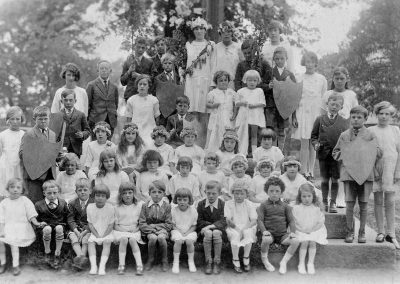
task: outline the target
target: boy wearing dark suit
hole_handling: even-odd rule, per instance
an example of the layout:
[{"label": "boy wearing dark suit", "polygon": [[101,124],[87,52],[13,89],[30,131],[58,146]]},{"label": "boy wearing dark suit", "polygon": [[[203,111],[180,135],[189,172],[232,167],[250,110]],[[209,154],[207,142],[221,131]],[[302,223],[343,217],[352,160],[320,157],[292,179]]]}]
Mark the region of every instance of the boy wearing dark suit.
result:
[{"label": "boy wearing dark suit", "polygon": [[[203,245],[206,261],[206,266],[205,273],[208,274],[214,273],[219,275],[220,271],[221,253],[222,245],[222,238],[225,231],[226,224],[224,216],[224,201],[217,197],[221,194],[221,184],[216,181],[210,181],[205,185],[205,190],[207,198],[199,202],[197,209],[198,213],[197,230],[199,236],[203,236]],[[214,266],[213,266],[212,252],[212,248],[214,248]]]},{"label": "boy wearing dark suit", "polygon": [[90,129],[93,129],[95,124],[100,121],[105,121],[110,125],[111,129],[111,137],[115,127],[117,126],[117,111],[119,98],[117,86],[110,82],[109,77],[112,71],[111,66],[109,62],[105,60],[101,60],[98,64],[99,77],[92,81],[88,83],[86,90],[88,97],[88,121]]},{"label": "boy wearing dark suit", "polygon": [[90,236],[90,231],[88,226],[87,215],[86,211],[88,204],[93,203],[94,201],[93,197],[90,197],[91,193],[90,183],[88,179],[82,178],[77,180],[75,185],[76,187],[76,194],[79,196],[68,203],[69,210],[68,219],[67,219],[70,230],[68,236],[71,242],[73,249],[77,256],[73,259],[74,266],[79,269],[82,269],[83,265],[87,262],[88,240]]},{"label": "boy wearing dark suit", "polygon": [[146,51],[146,47],[147,43],[145,38],[138,38],[135,43],[135,54],[130,54],[125,62],[124,62],[121,76],[120,77],[121,84],[126,87],[124,95],[125,102],[132,96],[138,93],[136,84],[135,83],[137,76],[145,74],[151,76],[153,63],[152,59],[144,57],[144,52]]},{"label": "boy wearing dark suit", "polygon": [[151,71],[151,74],[153,78],[160,74],[164,71],[164,69],[162,65],[162,60],[161,60],[163,56],[166,52],[166,47],[165,38],[162,36],[158,37],[154,40],[155,47],[156,45],[156,53],[152,58],[153,63]]},{"label": "boy wearing dark suit", "polygon": [[[339,115],[338,112],[342,108],[344,100],[342,96],[337,94],[333,94],[329,96],[327,105],[328,113],[320,116],[315,120],[311,134],[311,142],[317,153],[317,157],[319,161],[320,173],[322,179],[321,186],[322,193],[325,210],[331,213],[337,213],[336,202],[339,187],[338,180],[340,176],[339,167],[339,163],[333,159],[332,152],[338,140],[341,133],[348,129],[348,121]],[[331,198],[329,208],[328,207],[329,183],[330,178],[331,180]]]}]

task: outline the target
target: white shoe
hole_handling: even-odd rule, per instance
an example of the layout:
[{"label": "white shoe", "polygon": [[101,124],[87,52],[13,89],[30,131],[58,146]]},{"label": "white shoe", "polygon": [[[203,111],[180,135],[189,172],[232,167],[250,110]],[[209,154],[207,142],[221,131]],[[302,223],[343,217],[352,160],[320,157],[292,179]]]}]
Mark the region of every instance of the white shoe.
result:
[{"label": "white shoe", "polygon": [[305,275],[303,274],[307,274],[307,272],[304,264],[300,265],[298,265],[298,271],[299,273]]},{"label": "white shoe", "polygon": [[177,274],[178,274],[180,270],[179,267],[179,262],[173,262],[172,269],[172,273]]},{"label": "white shoe", "polygon": [[97,266],[92,266],[89,272],[90,275],[96,275],[97,274],[97,270],[98,270]]},{"label": "white shoe", "polygon": [[102,275],[100,276],[106,275],[105,269],[103,268],[99,268],[98,273],[98,275]]},{"label": "white shoe", "polygon": [[262,257],[262,262],[264,265],[266,270],[270,272],[274,272],[275,271],[275,267],[267,260],[269,259],[263,258]]},{"label": "white shoe", "polygon": [[280,266],[279,271],[280,274],[286,274],[287,270],[287,264],[283,262],[280,262]]},{"label": "white shoe", "polygon": [[314,264],[311,263],[307,264],[307,266],[308,274],[312,274],[311,275],[315,274],[315,269]]},{"label": "white shoe", "polygon": [[189,271],[192,272],[196,272],[197,270],[195,265],[194,262],[190,261],[188,263],[189,267]]}]

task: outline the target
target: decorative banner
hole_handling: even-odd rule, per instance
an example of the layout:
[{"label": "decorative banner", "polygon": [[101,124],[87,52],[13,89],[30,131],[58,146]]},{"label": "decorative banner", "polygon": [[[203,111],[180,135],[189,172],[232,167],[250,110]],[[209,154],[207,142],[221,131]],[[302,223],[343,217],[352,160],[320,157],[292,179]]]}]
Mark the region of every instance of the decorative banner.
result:
[{"label": "decorative banner", "polygon": [[289,79],[284,81],[277,81],[275,78],[273,81],[273,94],[276,106],[279,112],[283,119],[289,118],[296,109],[297,109],[302,96],[303,83],[295,83]]},{"label": "decorative banner", "polygon": [[184,95],[184,86],[182,85],[178,85],[172,82],[158,82],[157,84],[156,95],[159,101],[160,111],[164,117],[166,117],[170,116],[175,109],[176,107],[176,98]]}]

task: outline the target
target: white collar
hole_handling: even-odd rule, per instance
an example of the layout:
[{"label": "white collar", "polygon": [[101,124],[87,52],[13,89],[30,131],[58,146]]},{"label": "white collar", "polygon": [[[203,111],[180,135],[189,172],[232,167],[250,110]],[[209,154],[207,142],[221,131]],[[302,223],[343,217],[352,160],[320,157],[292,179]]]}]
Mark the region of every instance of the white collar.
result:
[{"label": "white collar", "polygon": [[64,106],[65,113],[68,114],[72,114],[75,108],[73,106],[71,110],[72,111],[68,111]]},{"label": "white collar", "polygon": [[206,199],[206,202],[205,207],[211,207],[211,206],[215,208],[216,209],[218,209],[218,197],[214,203],[210,203],[208,199]]},{"label": "white collar", "polygon": [[177,114],[179,119],[184,119],[186,116],[186,114],[183,115]]},{"label": "white collar", "polygon": [[172,77],[174,74],[173,70],[169,72],[164,71],[164,72],[167,76],[169,73]]},{"label": "white collar", "polygon": [[328,114],[327,112],[328,116],[329,119],[333,114],[333,120],[335,117],[336,119],[337,113],[335,114],[330,113],[328,110]]},{"label": "white collar", "polygon": [[[83,201],[86,206],[87,202],[88,204],[89,198],[85,201]],[[78,197],[79,203],[80,204],[82,204],[82,199],[81,201]]]},{"label": "white collar", "polygon": [[278,71],[281,76],[283,72],[285,68],[286,67],[280,68],[277,66]]},{"label": "white collar", "polygon": [[160,202],[156,203],[154,203],[152,199],[149,201],[148,206],[149,207],[151,207],[153,204],[157,204],[161,207],[165,201],[163,197]]},{"label": "white collar", "polygon": [[[50,203],[50,199],[49,201],[46,197],[45,200],[45,201],[48,206]],[[55,203],[57,206],[59,203],[58,198],[52,203]]]}]

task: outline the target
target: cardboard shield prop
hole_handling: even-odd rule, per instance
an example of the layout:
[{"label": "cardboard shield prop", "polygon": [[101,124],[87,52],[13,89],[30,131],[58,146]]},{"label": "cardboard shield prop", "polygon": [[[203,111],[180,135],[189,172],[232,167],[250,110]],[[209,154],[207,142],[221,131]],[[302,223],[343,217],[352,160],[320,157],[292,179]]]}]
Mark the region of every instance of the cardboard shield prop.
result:
[{"label": "cardboard shield prop", "polygon": [[34,138],[30,136],[25,136],[24,140],[22,157],[25,170],[26,170],[31,180],[35,180],[44,174],[51,167],[56,165],[56,159],[62,146],[61,142],[56,143],[52,143],[44,139],[40,139]]},{"label": "cardboard shield prop", "polygon": [[157,84],[156,95],[159,101],[159,105],[161,114],[165,117],[166,117],[170,116],[175,109],[176,107],[176,98],[179,96],[183,96],[184,94],[184,88],[182,85],[178,85],[172,82],[160,82]]},{"label": "cardboard shield prop", "polygon": [[346,170],[355,181],[360,185],[364,183],[370,175],[374,167],[376,159],[377,153],[377,143],[375,140],[367,141],[363,140],[362,143],[357,143],[361,140],[357,139],[346,143],[342,149],[342,155],[343,164]]},{"label": "cardboard shield prop", "polygon": [[273,94],[276,106],[279,112],[283,119],[288,119],[297,108],[299,104],[301,97],[302,93],[303,83],[295,83],[289,79],[284,81],[278,81],[274,78],[273,85]]}]

